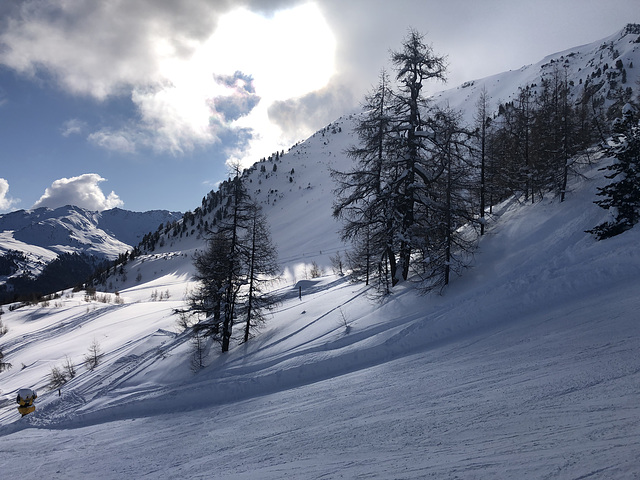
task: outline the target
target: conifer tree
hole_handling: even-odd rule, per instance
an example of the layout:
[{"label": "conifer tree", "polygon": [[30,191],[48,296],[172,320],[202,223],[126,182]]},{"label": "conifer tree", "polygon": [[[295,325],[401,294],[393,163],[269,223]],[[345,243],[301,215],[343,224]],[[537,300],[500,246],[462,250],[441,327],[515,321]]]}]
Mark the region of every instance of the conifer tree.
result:
[{"label": "conifer tree", "polygon": [[193,278],[199,283],[196,289],[189,297],[189,310],[196,314],[203,314],[206,320],[194,326],[194,330],[203,331],[208,335],[219,341],[220,326],[224,296],[224,283],[228,273],[228,258],[229,242],[227,237],[224,233],[213,232],[208,240],[206,248],[194,256],[194,264],[196,271]]},{"label": "conifer tree", "polygon": [[357,161],[354,170],[346,173],[333,172],[338,184],[334,215],[344,219],[343,237],[352,241],[356,249],[348,256],[352,269],[367,282],[371,276],[378,279],[378,291],[389,292],[389,272],[391,286],[408,279],[411,266],[422,277],[424,290],[447,284],[456,251],[464,242],[458,242],[456,231],[464,221],[472,219],[469,191],[475,188],[469,182],[473,177],[467,168],[469,133],[460,127],[458,115],[448,109],[437,109],[421,92],[427,80],[445,80],[445,60],[424,43],[423,36],[411,29],[400,51],[392,53],[398,87],[390,90],[387,77],[382,74],[379,86],[365,100],[365,112],[356,127],[361,144],[349,150],[349,155]]},{"label": "conifer tree", "polygon": [[244,262],[246,266],[246,290],[243,295],[242,313],[244,318],[245,327],[244,332],[244,343],[249,340],[251,330],[259,325],[264,319],[264,311],[271,308],[275,305],[275,297],[267,292],[266,288],[279,273],[276,250],[272,242],[270,233],[266,218],[257,203],[253,202],[248,205],[248,223],[245,229],[245,236],[243,240],[244,248]]},{"label": "conifer tree", "polygon": [[251,328],[255,327],[263,317],[263,311],[274,303],[274,299],[267,294],[265,287],[278,273],[275,248],[272,243],[266,220],[259,207],[249,196],[240,175],[240,168],[238,164],[234,168],[235,177],[221,186],[227,197],[224,214],[210,235],[206,250],[194,256],[195,279],[199,281],[199,286],[189,298],[189,310],[206,318],[194,325],[194,333],[202,332],[221,343],[222,353],[229,350],[233,332],[233,327],[237,320],[243,319],[245,324],[244,341],[248,340]]},{"label": "conifer tree", "polygon": [[608,153],[615,158],[615,162],[603,169],[611,171],[605,178],[612,180],[607,186],[598,189],[597,195],[605,198],[594,202],[599,206],[610,211],[612,218],[588,231],[596,236],[600,240],[617,235],[632,228],[640,218],[640,127],[637,110],[628,103],[623,109],[622,118],[615,120],[613,128],[614,134],[610,139],[607,146]]},{"label": "conifer tree", "polygon": [[492,203],[496,203],[514,195],[519,196],[524,193],[520,176],[521,162],[517,155],[518,143],[516,132],[516,110],[512,103],[499,105],[499,116],[492,122],[493,127],[489,133],[488,144],[490,162],[488,172],[491,182]]},{"label": "conifer tree", "polygon": [[[379,79],[379,85],[365,97],[362,116],[358,118],[354,129],[360,141],[359,145],[349,148],[346,153],[357,163],[351,172],[332,171],[332,175],[337,184],[333,215],[344,220],[342,232],[343,239],[351,241],[355,249],[349,256],[352,267],[357,265],[357,275],[363,277],[368,285],[370,277],[378,278],[376,272],[386,271],[386,264],[390,265],[392,277],[395,277],[396,259],[393,243],[394,222],[391,213],[390,191],[387,186],[395,171],[392,162],[389,139],[392,134],[392,114],[391,110],[393,94],[391,90],[388,75],[382,70]],[[385,263],[385,268],[378,268],[381,263]]]},{"label": "conifer tree", "polygon": [[472,239],[467,238],[459,229],[464,225],[473,225],[476,220],[470,191],[475,187],[476,181],[473,170],[470,140],[473,134],[462,127],[459,114],[448,108],[435,110],[430,120],[429,137],[431,148],[432,162],[438,167],[432,176],[428,191],[429,197],[416,202],[421,220],[416,227],[423,242],[416,245],[420,258],[417,270],[423,281],[421,287],[425,292],[448,285],[452,271],[459,273],[467,265],[470,252],[474,247]]},{"label": "conifer tree", "polygon": [[525,201],[530,197],[533,204],[535,200],[535,194],[538,187],[536,165],[533,160],[532,151],[532,138],[531,134],[533,123],[533,93],[529,85],[519,89],[519,93],[515,104],[516,108],[515,125],[516,147],[517,145],[516,156],[519,162],[519,167],[517,171],[516,179],[524,193]]},{"label": "conifer tree", "polygon": [[394,104],[396,139],[396,167],[400,173],[393,185],[393,191],[395,202],[393,215],[400,219],[396,233],[399,244],[398,267],[394,282],[399,280],[398,273],[404,281],[408,278],[413,245],[422,240],[415,237],[415,225],[420,223],[420,219],[416,217],[416,202],[426,203],[429,193],[429,187],[433,176],[437,171],[437,166],[429,155],[427,143],[428,132],[423,131],[429,128],[423,115],[428,116],[431,105],[422,90],[427,80],[445,80],[446,65],[444,57],[436,55],[430,45],[425,44],[423,35],[412,29],[403,43],[401,51],[391,53],[391,59],[396,71],[396,79],[399,84]]},{"label": "conifer tree", "polygon": [[479,207],[480,217],[480,234],[484,236],[485,226],[485,221],[484,221],[486,206],[488,171],[487,165],[489,128],[491,123],[489,115],[489,98],[485,87],[483,87],[478,101],[476,105],[477,109],[474,119],[476,128],[476,135],[479,145],[477,151],[477,155],[479,158],[479,195],[480,203]]},{"label": "conifer tree", "polygon": [[99,344],[95,338],[89,348],[88,353],[84,357],[84,364],[89,370],[93,370],[97,367],[101,360],[104,354],[102,353],[101,348]]},{"label": "conifer tree", "polygon": [[222,352],[228,351],[232,334],[232,330],[236,312],[236,303],[237,295],[244,281],[240,253],[242,247],[240,239],[241,230],[246,221],[246,202],[248,195],[240,177],[240,167],[236,164],[235,177],[232,181],[232,189],[230,199],[230,216],[218,226],[218,232],[228,237],[227,266],[227,273],[224,283],[224,294],[222,326]]}]

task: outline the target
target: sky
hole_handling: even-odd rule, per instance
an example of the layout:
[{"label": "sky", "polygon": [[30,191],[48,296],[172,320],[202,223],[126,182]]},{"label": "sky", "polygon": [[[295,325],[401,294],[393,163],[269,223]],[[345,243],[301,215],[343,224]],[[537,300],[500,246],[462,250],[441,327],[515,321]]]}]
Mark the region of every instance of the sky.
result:
[{"label": "sky", "polygon": [[430,85],[427,90],[432,92],[539,61],[547,55],[610,36],[631,22],[640,22],[638,0],[544,0],[524,2],[505,0],[394,0],[184,0],[114,0],[96,3],[90,0],[16,0],[0,4],[0,212],[73,204],[97,211],[117,207],[135,211],[160,210],[183,211],[195,209],[207,193],[228,176],[230,162],[240,162],[244,167],[296,143],[344,114],[357,111],[365,93],[373,87],[382,68],[390,70],[389,51],[398,50],[410,27],[424,34],[436,53],[448,57],[448,83]]}]

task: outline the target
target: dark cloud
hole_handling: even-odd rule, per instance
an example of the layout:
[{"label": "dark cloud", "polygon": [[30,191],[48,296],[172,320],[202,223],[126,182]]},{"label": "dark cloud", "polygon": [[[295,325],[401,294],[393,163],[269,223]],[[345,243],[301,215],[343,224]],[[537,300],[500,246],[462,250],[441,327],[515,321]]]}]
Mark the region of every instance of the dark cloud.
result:
[{"label": "dark cloud", "polygon": [[159,81],[159,67],[163,57],[188,58],[202,42],[210,37],[215,30],[220,16],[242,5],[266,14],[282,7],[301,2],[290,0],[269,1],[247,0],[133,0],[112,2],[45,0],[25,0],[20,2],[1,2],[0,11],[0,63],[25,75],[35,76],[43,70],[56,79],[65,90],[102,99],[110,95],[125,93],[131,86],[152,85]]},{"label": "dark cloud", "polygon": [[260,101],[260,97],[256,95],[247,94],[245,95],[234,95],[217,97],[214,101],[214,107],[217,112],[223,115],[224,119],[228,122],[234,121],[243,116],[248,115],[251,111]]},{"label": "dark cloud", "polygon": [[297,98],[274,102],[268,109],[269,119],[276,124],[290,137],[299,138],[312,132],[333,121],[340,116],[348,112],[356,106],[359,100],[355,98],[350,88],[336,79],[322,89]]}]

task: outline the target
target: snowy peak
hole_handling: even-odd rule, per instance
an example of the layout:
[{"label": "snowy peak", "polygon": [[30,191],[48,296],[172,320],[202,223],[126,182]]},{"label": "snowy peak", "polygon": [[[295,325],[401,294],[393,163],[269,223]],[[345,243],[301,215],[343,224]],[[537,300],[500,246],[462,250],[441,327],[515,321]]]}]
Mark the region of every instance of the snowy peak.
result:
[{"label": "snowy peak", "polygon": [[156,230],[159,224],[163,224],[168,222],[172,222],[182,217],[182,212],[171,212],[164,210],[155,210],[144,212],[136,212],[116,208],[107,210],[97,213],[97,226],[109,234],[121,241],[129,245],[134,246],[138,245],[146,233]]},{"label": "snowy peak", "polygon": [[[20,288],[12,284],[20,277],[34,278],[39,276],[47,266],[62,254],[83,254],[96,260],[114,260],[121,254],[135,247],[147,232],[155,229],[159,223],[170,221],[181,217],[181,212],[153,211],[141,213],[117,209],[100,212],[91,211],[75,206],[66,206],[54,209],[42,208],[29,211],[22,210],[0,215],[0,290],[11,292],[19,292]],[[85,278],[77,278],[78,283]]]},{"label": "snowy peak", "polygon": [[[22,210],[0,216],[0,231],[6,234],[11,231],[13,239],[24,244],[48,249],[56,253],[89,253],[96,256],[111,259],[116,258],[119,254],[137,245],[145,233],[155,229],[159,223],[181,217],[181,213],[168,211],[132,212],[120,209],[114,209],[101,212],[95,212],[74,206],[67,206],[54,209],[42,208],[30,211]],[[15,248],[15,244],[10,247],[0,240],[0,252]]]}]

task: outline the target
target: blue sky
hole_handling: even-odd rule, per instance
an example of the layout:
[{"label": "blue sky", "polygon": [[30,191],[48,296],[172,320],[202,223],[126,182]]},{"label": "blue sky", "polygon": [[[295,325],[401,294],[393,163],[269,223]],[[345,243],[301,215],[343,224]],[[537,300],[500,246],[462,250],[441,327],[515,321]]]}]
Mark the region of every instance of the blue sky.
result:
[{"label": "blue sky", "polygon": [[[638,0],[541,0],[532,2],[452,0],[445,2],[431,0],[319,0],[315,1],[275,0],[212,1],[122,0],[107,2],[47,0],[26,0],[0,3],[0,212],[71,203],[97,210],[119,206],[131,210],[191,210],[198,206],[203,196],[227,176],[227,162],[237,160],[247,166],[272,153],[287,148],[343,114],[356,110],[364,93],[376,82],[380,69],[388,66],[389,49],[398,49],[409,27],[422,31],[437,53],[449,56],[449,86],[536,62],[546,55],[608,36],[632,22],[640,22]],[[434,91],[446,85],[433,85]]]}]

